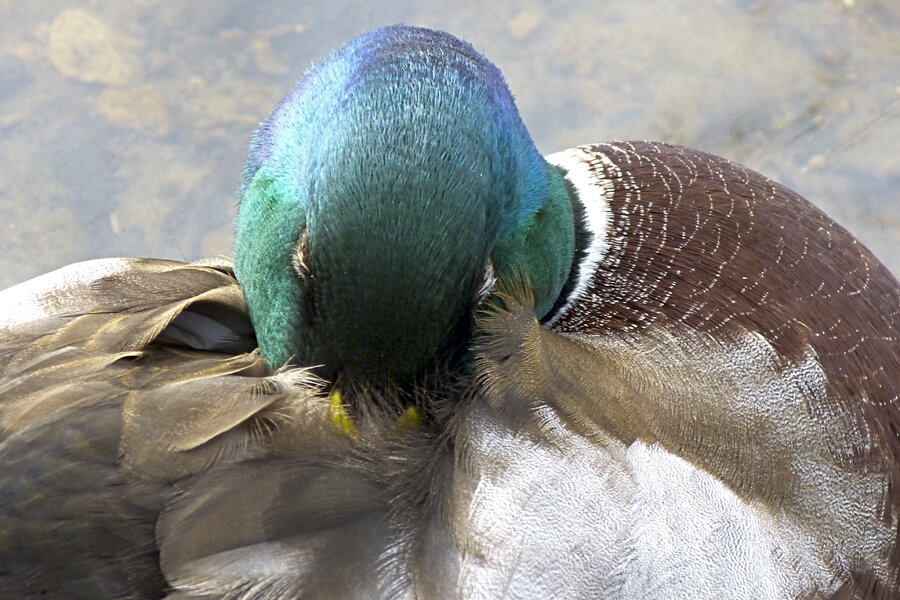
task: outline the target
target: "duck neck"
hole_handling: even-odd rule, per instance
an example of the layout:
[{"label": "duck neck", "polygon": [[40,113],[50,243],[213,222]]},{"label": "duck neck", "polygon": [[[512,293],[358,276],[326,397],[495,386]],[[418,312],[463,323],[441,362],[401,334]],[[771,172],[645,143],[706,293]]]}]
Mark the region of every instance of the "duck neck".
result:
[{"label": "duck neck", "polygon": [[234,251],[235,273],[242,286],[259,347],[271,368],[278,368],[295,358],[301,350],[297,345],[303,343],[301,314],[296,308],[302,304],[302,293],[299,280],[293,266],[292,257],[298,233],[305,227],[305,212],[286,206],[295,200],[296,195],[284,189],[284,182],[260,169],[244,188],[242,202],[254,209],[238,211]]},{"label": "duck neck", "polygon": [[534,297],[536,315],[540,320],[554,306],[570,275],[575,251],[576,230],[572,196],[564,178],[557,169],[538,156],[539,163],[534,167],[540,170],[544,184],[530,193],[531,200],[522,203],[523,210],[515,217],[514,225],[501,234],[493,254],[494,265],[498,280],[518,281],[524,278]]}]

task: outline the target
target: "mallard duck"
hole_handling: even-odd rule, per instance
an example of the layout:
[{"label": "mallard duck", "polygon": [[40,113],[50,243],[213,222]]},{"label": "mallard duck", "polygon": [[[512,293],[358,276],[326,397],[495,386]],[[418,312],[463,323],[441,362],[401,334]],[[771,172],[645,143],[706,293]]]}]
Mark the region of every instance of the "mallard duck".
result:
[{"label": "mallard duck", "polygon": [[362,34],[312,68],[254,134],[241,186],[233,265],[223,260],[189,264],[149,259],[104,259],[71,265],[0,293],[0,592],[3,598],[136,598],[273,600],[295,598],[898,598],[900,487],[900,285],[872,254],[807,200],[755,172],[704,152],[661,143],[617,142],[582,146],[543,157],[530,138],[499,70],[465,42],[443,32],[395,25]]}]

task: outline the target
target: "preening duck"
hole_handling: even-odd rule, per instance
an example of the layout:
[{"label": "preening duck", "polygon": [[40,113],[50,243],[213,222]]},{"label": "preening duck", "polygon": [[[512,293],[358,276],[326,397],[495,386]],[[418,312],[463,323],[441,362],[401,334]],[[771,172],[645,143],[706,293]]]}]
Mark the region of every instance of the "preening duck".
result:
[{"label": "preening duck", "polygon": [[443,32],[395,25],[359,36],[313,67],[256,131],[243,172],[233,259],[189,264],[151,259],[103,259],[72,265],[0,292],[0,592],[3,598],[136,598],[272,600],[294,598],[897,598],[900,557],[900,284],[870,252],[807,200],[756,172],[698,150],[647,141],[584,145],[544,157],[536,150],[499,70],[467,43]]}]

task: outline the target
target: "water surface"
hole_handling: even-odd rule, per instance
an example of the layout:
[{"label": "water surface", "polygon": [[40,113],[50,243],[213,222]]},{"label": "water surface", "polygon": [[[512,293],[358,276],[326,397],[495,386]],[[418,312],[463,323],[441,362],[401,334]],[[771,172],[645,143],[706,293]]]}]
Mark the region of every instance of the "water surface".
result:
[{"label": "water surface", "polygon": [[252,131],[309,65],[349,38],[372,27],[400,22],[442,28],[467,39],[502,69],[539,148],[548,153],[577,144],[618,139],[652,139],[693,146],[744,163],[799,191],[852,231],[898,275],[900,265],[900,4],[893,0],[721,1],[702,3],[685,0],[426,3],[412,1],[301,3],[279,0],[176,3],[148,0],[126,3],[45,1],[38,3],[1,3],[0,13],[0,289],[69,262],[103,256],[147,256],[190,260],[231,251],[231,226],[245,148]]}]

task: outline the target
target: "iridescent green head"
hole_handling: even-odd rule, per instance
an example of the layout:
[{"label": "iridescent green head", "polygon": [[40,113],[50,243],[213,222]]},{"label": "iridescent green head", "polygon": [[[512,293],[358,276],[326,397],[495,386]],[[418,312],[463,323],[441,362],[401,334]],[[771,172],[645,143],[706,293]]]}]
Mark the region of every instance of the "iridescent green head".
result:
[{"label": "iridescent green head", "polygon": [[271,114],[253,138],[245,170],[236,225],[235,265],[261,348],[271,365],[323,365],[323,375],[378,383],[389,380],[400,384],[458,354],[467,344],[472,311],[492,271],[498,277],[526,277],[534,291],[539,316],[551,308],[570,271],[574,244],[572,208],[560,174],[545,162],[530,139],[499,70],[466,43],[443,32],[398,26],[374,30],[353,40],[311,69]]}]

